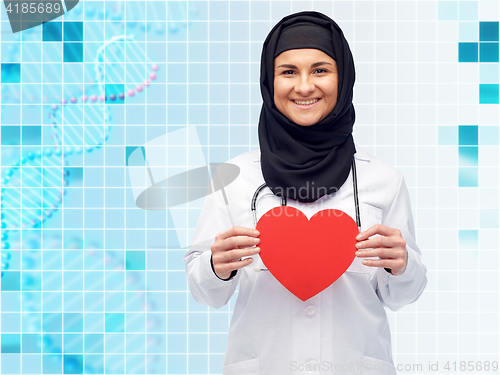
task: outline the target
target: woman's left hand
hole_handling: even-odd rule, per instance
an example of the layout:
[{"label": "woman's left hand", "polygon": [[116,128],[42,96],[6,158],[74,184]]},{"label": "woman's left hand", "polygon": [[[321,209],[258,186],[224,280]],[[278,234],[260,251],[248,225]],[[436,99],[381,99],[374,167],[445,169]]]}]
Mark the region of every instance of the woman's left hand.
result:
[{"label": "woman's left hand", "polygon": [[[405,270],[407,265],[408,257],[406,247],[406,243],[401,234],[400,230],[379,224],[376,224],[359,234],[355,239],[359,241],[356,245],[357,251],[355,256],[362,257],[379,257],[382,259],[366,259],[361,262],[367,266],[378,267],[382,267],[391,269],[393,275],[401,275]],[[369,238],[377,234],[380,236]]]}]

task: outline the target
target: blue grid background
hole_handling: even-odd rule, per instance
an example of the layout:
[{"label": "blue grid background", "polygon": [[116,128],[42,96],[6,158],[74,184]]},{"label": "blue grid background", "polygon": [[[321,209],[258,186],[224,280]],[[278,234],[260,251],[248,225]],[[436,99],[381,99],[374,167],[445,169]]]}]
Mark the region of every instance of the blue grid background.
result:
[{"label": "blue grid background", "polygon": [[[189,168],[188,156],[201,147],[206,162],[220,162],[258,147],[257,125],[261,102],[258,83],[261,44],[271,27],[286,14],[302,10],[319,10],[333,17],[343,29],[353,52],[357,70],[355,143],[387,161],[404,174],[411,195],[417,235],[430,282],[420,300],[396,313],[388,311],[392,334],[394,361],[401,373],[426,373],[405,365],[453,361],[498,361],[499,340],[499,118],[499,2],[491,1],[98,1],[81,0],[77,7],[58,20],[12,35],[5,8],[1,6],[1,116],[2,274],[0,285],[0,374],[156,373],[181,374],[220,374],[235,294],[228,305],[218,310],[195,303],[188,291],[184,270],[183,245],[196,224],[200,208],[194,205],[176,210],[147,211],[137,208],[126,162],[138,147],[172,132],[195,128],[200,145],[180,142],[178,152],[169,153],[165,166]],[[105,43],[120,35],[133,35],[133,41],[120,42],[125,51],[122,57],[113,45],[105,53],[113,54],[102,83],[95,76],[95,60]],[[56,155],[53,119],[49,115],[60,116],[65,125],[60,139],[62,155]],[[104,141],[90,145],[92,128],[107,125]],[[65,178],[53,181],[44,171],[63,171]],[[44,219],[16,231],[27,217]],[[134,48],[142,52],[129,58],[126,53]],[[42,189],[54,189],[54,196],[41,194]],[[156,64],[155,79],[151,79],[151,64]]]}]

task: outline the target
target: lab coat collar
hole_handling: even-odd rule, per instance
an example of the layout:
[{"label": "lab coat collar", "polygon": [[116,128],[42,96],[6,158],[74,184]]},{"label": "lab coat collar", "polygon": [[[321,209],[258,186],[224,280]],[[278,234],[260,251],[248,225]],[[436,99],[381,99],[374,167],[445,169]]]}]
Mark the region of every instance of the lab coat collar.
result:
[{"label": "lab coat collar", "polygon": [[[357,151],[354,156],[357,160],[367,161],[369,162],[370,160],[370,158],[369,154],[365,151],[357,147],[356,146],[356,151]],[[260,162],[260,150],[257,151],[256,156],[253,161],[256,162]]]}]

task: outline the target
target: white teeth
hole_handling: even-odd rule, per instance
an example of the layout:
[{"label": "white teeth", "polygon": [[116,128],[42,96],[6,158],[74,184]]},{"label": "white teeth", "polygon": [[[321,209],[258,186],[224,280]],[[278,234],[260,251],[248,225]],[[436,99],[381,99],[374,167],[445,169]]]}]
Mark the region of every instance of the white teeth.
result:
[{"label": "white teeth", "polygon": [[307,105],[315,103],[320,99],[314,99],[312,100],[306,101],[302,101],[294,100],[295,103],[301,105]]}]

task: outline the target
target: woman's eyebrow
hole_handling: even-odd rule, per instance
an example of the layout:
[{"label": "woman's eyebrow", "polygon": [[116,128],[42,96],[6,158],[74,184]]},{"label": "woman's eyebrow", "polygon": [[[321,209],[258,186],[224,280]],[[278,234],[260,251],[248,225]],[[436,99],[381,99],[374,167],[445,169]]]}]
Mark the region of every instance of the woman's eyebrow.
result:
[{"label": "woman's eyebrow", "polygon": [[316,63],[315,63],[311,65],[311,68],[313,68],[323,65],[327,64],[328,65],[333,65],[330,63],[325,61],[321,61]]},{"label": "woman's eyebrow", "polygon": [[[278,66],[277,65],[276,69],[280,68],[297,69],[297,66],[290,64],[282,64]],[[323,65],[327,64],[328,65],[332,65],[331,63],[324,61],[319,61],[321,62],[317,62],[311,65],[311,68],[314,68]]]}]

